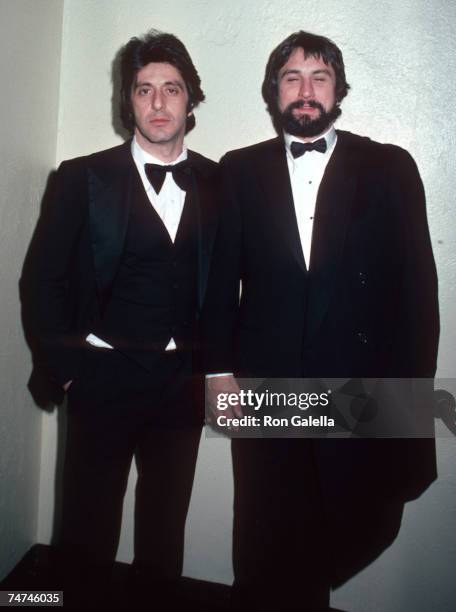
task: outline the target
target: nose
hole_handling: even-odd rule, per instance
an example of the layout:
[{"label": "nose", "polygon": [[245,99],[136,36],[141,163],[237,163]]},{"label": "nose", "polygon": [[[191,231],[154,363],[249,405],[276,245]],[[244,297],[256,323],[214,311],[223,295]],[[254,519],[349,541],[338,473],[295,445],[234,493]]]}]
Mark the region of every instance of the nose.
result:
[{"label": "nose", "polygon": [[157,90],[153,93],[151,102],[154,109],[155,110],[160,110],[163,106],[163,102],[162,95],[160,91],[161,90]]},{"label": "nose", "polygon": [[314,91],[313,84],[310,78],[302,78],[300,85],[299,93],[299,97],[303,98],[304,99],[312,99],[314,96]]}]

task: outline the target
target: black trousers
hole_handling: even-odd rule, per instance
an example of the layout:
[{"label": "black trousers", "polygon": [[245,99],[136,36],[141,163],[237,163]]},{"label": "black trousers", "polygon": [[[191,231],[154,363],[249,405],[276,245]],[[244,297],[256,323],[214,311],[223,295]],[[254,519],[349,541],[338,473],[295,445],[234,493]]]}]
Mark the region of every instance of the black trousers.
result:
[{"label": "black trousers", "polygon": [[136,462],[138,477],[136,488],[134,540],[134,565],[147,572],[149,580],[173,580],[182,573],[185,522],[192,488],[201,428],[192,406],[191,359],[187,356],[168,351],[158,361],[153,373],[147,371],[115,350],[88,349],[80,375],[71,385],[69,393],[67,441],[65,458],[62,526],[62,548],[68,558],[105,567],[115,559],[120,533],[123,501],[132,459]]},{"label": "black trousers", "polygon": [[232,446],[235,491],[234,510],[233,557],[235,581],[233,587],[233,610],[240,610],[256,608],[266,610],[325,610],[329,606],[330,576],[326,523],[313,452],[312,439],[233,439]]}]

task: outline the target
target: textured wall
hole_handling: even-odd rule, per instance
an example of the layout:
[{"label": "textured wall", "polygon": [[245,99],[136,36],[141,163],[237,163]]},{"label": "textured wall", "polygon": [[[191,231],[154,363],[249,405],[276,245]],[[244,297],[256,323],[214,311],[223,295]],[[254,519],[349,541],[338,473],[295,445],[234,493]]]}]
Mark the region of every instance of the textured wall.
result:
[{"label": "textured wall", "polygon": [[33,404],[26,387],[31,366],[21,327],[18,288],[18,281],[24,257],[38,214],[41,197],[48,173],[55,161],[56,147],[62,4],[59,0],[21,0],[15,1],[1,0],[0,5],[0,81],[3,85],[0,100],[0,153],[1,157],[0,172],[0,288],[1,295],[0,322],[2,332],[0,354],[0,411],[0,483],[0,579],[4,576],[36,540],[40,459],[41,413]]},{"label": "textured wall", "polygon": [[[337,125],[382,141],[394,142],[410,150],[419,164],[427,192],[430,226],[439,271],[442,326],[439,372],[441,376],[454,377],[456,334],[455,290],[456,286],[455,204],[452,195],[456,189],[454,172],[456,143],[454,97],[456,5],[443,0],[360,1],[308,0],[292,3],[282,0],[256,0],[250,4],[240,0],[169,0],[165,3],[154,3],[147,0],[65,0],[58,151],[58,160],[114,145],[121,141],[111,125],[111,97],[110,64],[117,50],[128,38],[153,27],[173,32],[184,40],[199,70],[208,101],[197,111],[197,128],[189,137],[190,146],[215,159],[228,149],[259,141],[274,134],[259,93],[266,61],[271,49],[291,32],[301,28],[331,36],[342,48],[352,90],[343,104],[343,116]],[[394,546],[376,563],[334,595],[334,604],[351,610],[401,612],[432,609],[443,612],[452,610],[456,596],[448,568],[455,567],[456,547],[454,543],[456,468],[454,440],[441,440],[439,446],[441,480],[417,502],[408,507],[402,532]],[[231,577],[229,535],[231,527],[231,494],[230,461],[227,445],[221,440],[205,440],[202,447],[187,533],[188,543],[185,570],[187,575],[228,582]],[[44,541],[49,536],[52,499],[55,423],[51,418],[45,425],[46,453],[43,464],[42,509],[40,516],[40,534]],[[131,559],[132,505],[130,488],[119,555],[120,559]]]}]

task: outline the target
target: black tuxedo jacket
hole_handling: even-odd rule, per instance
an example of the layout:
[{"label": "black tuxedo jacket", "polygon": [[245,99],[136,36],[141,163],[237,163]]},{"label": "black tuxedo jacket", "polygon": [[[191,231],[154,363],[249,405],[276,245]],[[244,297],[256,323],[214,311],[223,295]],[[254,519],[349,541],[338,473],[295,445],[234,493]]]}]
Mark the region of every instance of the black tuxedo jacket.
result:
[{"label": "black tuxedo jacket", "polygon": [[[310,267],[307,271],[300,243],[283,140],[278,138],[229,153],[221,161],[224,198],[214,253],[204,317],[207,344],[205,362],[206,372],[233,372],[244,377],[384,377],[434,377],[439,329],[437,297],[437,281],[426,217],[424,191],[415,163],[408,153],[396,146],[380,144],[347,132],[339,131],[336,147],[326,168],[318,193],[313,230]],[[320,444],[322,469],[329,473],[335,466],[334,450],[340,442],[342,455],[337,458],[340,486],[348,486],[347,475],[356,472],[363,461],[366,469],[358,483],[373,474],[371,460],[366,458],[375,446],[386,448],[382,441],[354,441],[362,451],[349,454],[345,441],[331,441],[331,445]],[[415,464],[416,478],[408,495],[412,497],[435,477],[433,441],[424,440],[423,465]],[[389,460],[381,467],[384,455],[382,449],[374,460],[378,469],[377,478],[383,478],[392,465]],[[409,458],[406,478],[399,477],[398,486],[404,488],[414,469]],[[395,474],[403,456],[401,449],[393,462]],[[389,441],[390,456],[397,441]],[[239,279],[243,285],[239,300]]]},{"label": "black tuxedo jacket", "polygon": [[[35,244],[30,256],[28,276],[33,286],[31,301],[35,332],[39,339],[39,359],[51,377],[60,384],[76,377],[82,351],[86,347],[85,336],[93,330],[93,324],[101,315],[108,300],[123,252],[133,188],[133,179],[137,177],[137,171],[131,154],[131,142],[104,151],[63,162],[57,171],[51,194],[43,209]],[[217,164],[195,152],[189,151],[188,158],[192,168],[193,186],[191,195],[194,199],[198,225],[198,304],[200,309],[206,287],[209,262],[216,226],[216,176]]]}]

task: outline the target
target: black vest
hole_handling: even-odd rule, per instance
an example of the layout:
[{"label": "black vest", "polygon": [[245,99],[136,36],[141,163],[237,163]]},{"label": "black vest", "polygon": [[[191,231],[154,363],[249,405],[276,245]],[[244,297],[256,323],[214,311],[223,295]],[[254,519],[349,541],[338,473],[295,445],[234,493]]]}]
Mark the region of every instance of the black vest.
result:
[{"label": "black vest", "polygon": [[113,286],[112,293],[96,333],[120,351],[137,360],[147,368],[152,367],[158,356],[163,353],[171,338],[175,340],[178,349],[186,350],[192,348],[197,304],[197,226],[194,199],[189,191],[187,195],[174,244],[160,218],[148,199],[139,177],[135,172],[131,207],[123,254]]}]

